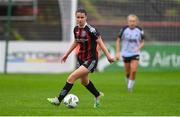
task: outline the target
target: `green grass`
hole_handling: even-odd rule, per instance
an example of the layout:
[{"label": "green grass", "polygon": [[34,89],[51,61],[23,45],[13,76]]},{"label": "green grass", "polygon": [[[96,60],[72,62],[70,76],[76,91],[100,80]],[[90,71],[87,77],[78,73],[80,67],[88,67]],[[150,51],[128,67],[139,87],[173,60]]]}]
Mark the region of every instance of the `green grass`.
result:
[{"label": "green grass", "polygon": [[103,97],[101,107],[97,109],[93,109],[93,97],[77,80],[71,92],[75,94],[80,98],[80,102],[77,108],[73,109],[68,109],[62,104],[59,106],[54,106],[48,103],[46,100],[47,97],[53,97],[57,95],[64,84],[68,75],[69,74],[52,74],[54,75],[46,74],[14,74],[6,75],[0,74],[0,115],[29,115],[38,116],[42,115],[46,116],[69,115],[99,115],[103,116],[116,115],[180,115],[180,72],[179,71],[175,72],[138,72],[135,87],[132,93],[127,93],[126,85],[124,79],[124,72],[118,72],[96,73],[90,75],[91,79],[97,88],[101,91],[105,93],[105,97]]}]

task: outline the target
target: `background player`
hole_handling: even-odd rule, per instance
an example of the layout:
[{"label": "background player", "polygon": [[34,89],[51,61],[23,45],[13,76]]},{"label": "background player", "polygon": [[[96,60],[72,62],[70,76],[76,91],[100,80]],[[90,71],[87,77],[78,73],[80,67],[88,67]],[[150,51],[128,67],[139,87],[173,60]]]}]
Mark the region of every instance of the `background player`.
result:
[{"label": "background player", "polygon": [[139,58],[140,50],[144,45],[144,33],[142,29],[138,26],[138,21],[139,21],[137,16],[133,14],[129,14],[127,18],[128,25],[122,28],[121,28],[118,38],[117,36],[116,47],[116,57],[118,61],[120,58],[120,41],[122,41],[122,45],[121,54],[124,62],[125,72],[126,70],[126,75],[127,87],[129,91],[132,91],[133,85],[134,87],[135,80],[136,70],[137,72]]},{"label": "background player", "polygon": [[70,74],[65,85],[61,91],[58,97],[52,98],[50,98],[46,99],[52,103],[52,104],[59,105],[63,99],[68,93],[71,89],[75,81],[79,78],[80,78],[81,82],[81,84],[85,86],[95,97],[95,102],[94,107],[98,107],[100,103],[100,101],[99,99],[102,94],[98,91],[88,77],[89,72],[93,72],[96,67],[98,62],[98,58],[97,45],[98,44],[105,54],[106,55],[109,62],[114,62],[114,58],[112,58],[110,54],[104,44],[100,35],[96,29],[88,24],[87,25],[86,19],[87,21],[87,12],[83,9],[78,9],[76,12],[76,17],[77,25],[74,29],[74,35],[75,39],[74,41],[68,50],[63,57],[62,56],[61,62],[65,62],[71,52],[79,45],[79,50],[77,54],[77,69]]}]

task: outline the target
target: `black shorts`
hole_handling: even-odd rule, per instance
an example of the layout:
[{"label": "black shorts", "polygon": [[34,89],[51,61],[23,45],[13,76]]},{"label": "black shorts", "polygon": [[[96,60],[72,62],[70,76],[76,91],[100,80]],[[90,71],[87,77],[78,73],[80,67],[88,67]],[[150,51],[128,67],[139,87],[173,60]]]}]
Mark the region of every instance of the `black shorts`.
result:
[{"label": "black shorts", "polygon": [[89,60],[85,61],[77,60],[76,69],[80,67],[82,65],[87,68],[90,72],[94,72],[94,70],[95,70],[97,66],[98,60],[94,60],[88,61]]},{"label": "black shorts", "polygon": [[133,55],[135,56],[125,57],[123,55],[123,61],[126,63],[130,63],[132,59],[133,60],[139,60],[139,55]]}]

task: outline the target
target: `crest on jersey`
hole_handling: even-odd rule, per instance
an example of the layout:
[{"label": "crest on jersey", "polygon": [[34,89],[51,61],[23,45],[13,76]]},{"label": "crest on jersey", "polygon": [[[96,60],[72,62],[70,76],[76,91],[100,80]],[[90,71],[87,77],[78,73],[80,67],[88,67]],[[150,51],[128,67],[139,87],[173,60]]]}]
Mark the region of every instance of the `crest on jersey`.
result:
[{"label": "crest on jersey", "polygon": [[79,31],[77,31],[76,34],[79,35]]}]

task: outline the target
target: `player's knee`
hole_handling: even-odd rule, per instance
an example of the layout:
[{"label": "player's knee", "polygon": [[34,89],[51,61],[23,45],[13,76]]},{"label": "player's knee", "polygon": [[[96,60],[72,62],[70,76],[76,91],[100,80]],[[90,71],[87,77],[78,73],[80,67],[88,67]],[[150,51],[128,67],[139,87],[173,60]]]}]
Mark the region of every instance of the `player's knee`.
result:
[{"label": "player's knee", "polygon": [[136,70],[134,70],[130,73],[132,74],[136,74]]},{"label": "player's knee", "polygon": [[75,81],[71,79],[67,79],[67,82],[71,84],[75,83],[73,82]]},{"label": "player's knee", "polygon": [[68,83],[72,83],[73,84],[74,83],[76,79],[75,75],[70,75],[67,80]]},{"label": "player's knee", "polygon": [[85,83],[82,81],[80,81],[81,84],[85,86]]},{"label": "player's knee", "polygon": [[88,82],[82,81],[81,79],[81,84],[85,86],[88,85]]}]

